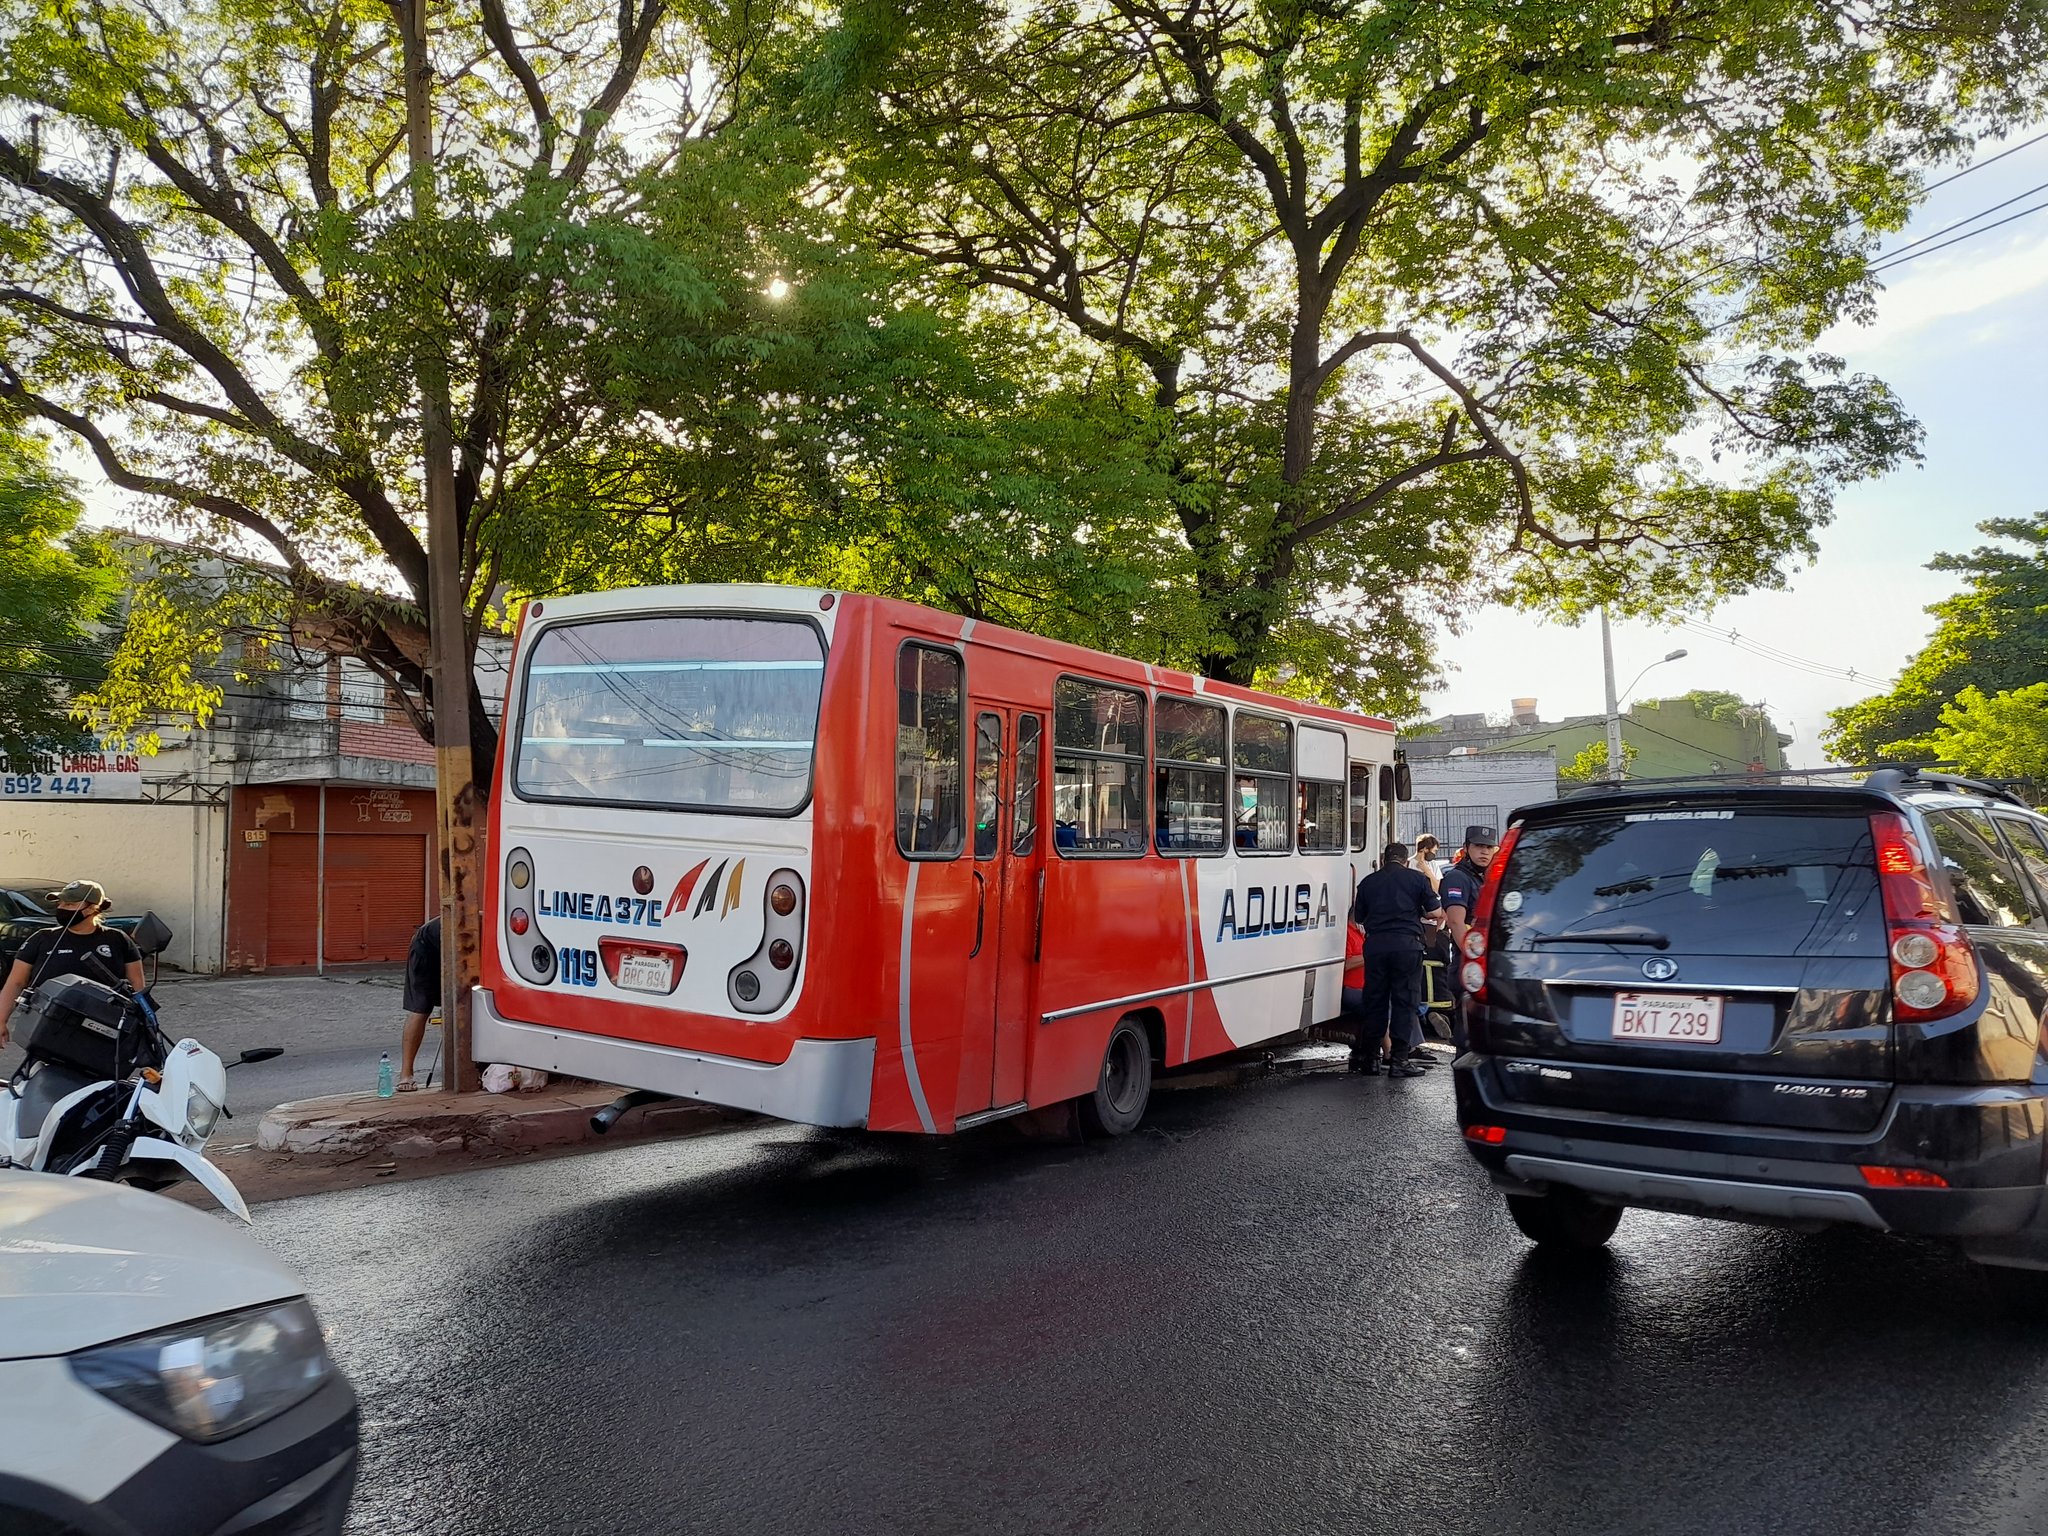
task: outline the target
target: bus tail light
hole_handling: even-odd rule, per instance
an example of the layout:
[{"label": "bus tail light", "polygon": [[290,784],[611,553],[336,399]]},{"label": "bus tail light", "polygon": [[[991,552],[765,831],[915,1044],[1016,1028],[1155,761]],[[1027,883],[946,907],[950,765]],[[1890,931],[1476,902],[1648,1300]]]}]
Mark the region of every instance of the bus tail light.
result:
[{"label": "bus tail light", "polygon": [[805,934],[805,884],[799,872],[785,867],[771,872],[761,893],[763,928],[760,943],[753,952],[734,965],[728,977],[728,1000],[736,1012],[758,1016],[773,1013],[785,1005],[795,990]]},{"label": "bus tail light", "polygon": [[[1475,1004],[1486,1002],[1488,937],[1504,872],[1519,837],[1520,824],[1507,828],[1486,871],[1470,920],[1465,941],[1466,960],[1460,968],[1460,980]],[[1472,941],[1476,938],[1478,942],[1475,950]]]},{"label": "bus tail light", "polygon": [[1975,1003],[1979,988],[1977,959],[1952,905],[1939,891],[1929,873],[1917,837],[1906,816],[1896,812],[1880,812],[1870,817],[1887,931],[1894,1018],[1902,1022],[1928,1022],[1952,1016]]},{"label": "bus tail light", "polygon": [[607,978],[615,988],[666,996],[674,992],[682,977],[687,963],[687,952],[681,945],[602,937],[599,941],[600,959]]}]

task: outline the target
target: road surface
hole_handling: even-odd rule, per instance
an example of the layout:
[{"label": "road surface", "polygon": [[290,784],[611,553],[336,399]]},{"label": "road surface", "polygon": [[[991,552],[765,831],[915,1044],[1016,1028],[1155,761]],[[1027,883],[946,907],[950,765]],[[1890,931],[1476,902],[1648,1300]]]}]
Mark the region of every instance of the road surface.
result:
[{"label": "road surface", "polygon": [[1972,1268],[1942,1250],[1856,1233],[1804,1236],[1632,1212],[1605,1260],[1562,1266],[1535,1259],[1454,1137],[1445,1072],[1413,1083],[1318,1074],[1162,1097],[1141,1132],[1112,1144],[1033,1146],[986,1131],[954,1142],[864,1142],[778,1127],[283,1202],[258,1210],[258,1233],[301,1269],[364,1401],[365,1467],[351,1528],[355,1536],[718,1533],[1698,1532],[1701,1536],[2048,1531],[2048,1332],[1997,1318]]}]

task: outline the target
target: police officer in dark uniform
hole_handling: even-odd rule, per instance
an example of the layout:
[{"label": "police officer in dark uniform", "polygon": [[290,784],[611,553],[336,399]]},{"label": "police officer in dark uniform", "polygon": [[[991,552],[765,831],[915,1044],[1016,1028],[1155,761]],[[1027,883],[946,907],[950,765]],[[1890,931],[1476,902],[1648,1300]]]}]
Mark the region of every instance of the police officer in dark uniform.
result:
[{"label": "police officer in dark uniform", "polygon": [[1441,901],[1426,876],[1408,866],[1408,847],[1395,842],[1386,848],[1380,868],[1360,882],[1351,917],[1364,931],[1363,1011],[1350,1060],[1351,1070],[1377,1073],[1379,1042],[1392,1031],[1387,1069],[1389,1076],[1410,1077],[1422,1074],[1417,1006],[1422,984],[1425,926],[1434,925]]},{"label": "police officer in dark uniform", "polygon": [[1467,1000],[1464,988],[1454,981],[1464,959],[1463,943],[1487,870],[1497,852],[1499,837],[1495,827],[1468,824],[1459,857],[1442,876],[1438,887],[1453,954],[1452,966],[1454,1007],[1452,1011],[1453,1045],[1462,1052],[1467,1044],[1466,1014]]}]

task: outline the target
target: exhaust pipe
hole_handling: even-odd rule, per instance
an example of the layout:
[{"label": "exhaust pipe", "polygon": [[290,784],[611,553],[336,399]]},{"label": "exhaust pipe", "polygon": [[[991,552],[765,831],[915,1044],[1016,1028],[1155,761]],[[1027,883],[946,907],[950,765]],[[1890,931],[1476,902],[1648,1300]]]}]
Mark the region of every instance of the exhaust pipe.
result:
[{"label": "exhaust pipe", "polygon": [[645,1090],[636,1090],[625,1094],[592,1114],[589,1125],[595,1134],[606,1135],[625,1114],[634,1109],[653,1103],[673,1099],[674,1095]]}]

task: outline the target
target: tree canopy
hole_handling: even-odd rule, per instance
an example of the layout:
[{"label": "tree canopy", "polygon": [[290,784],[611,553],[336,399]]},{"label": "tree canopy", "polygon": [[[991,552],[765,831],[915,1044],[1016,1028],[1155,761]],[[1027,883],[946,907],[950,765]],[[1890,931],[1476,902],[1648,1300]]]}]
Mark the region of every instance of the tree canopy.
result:
[{"label": "tree canopy", "polygon": [[1888,692],[1833,711],[1823,740],[1840,762],[1858,762],[1897,758],[1940,758],[1953,755],[1958,741],[1943,738],[1947,710],[1973,688],[1987,703],[1964,707],[1967,719],[1982,720],[1989,701],[2048,680],[2048,512],[2025,518],[1995,519],[1978,524],[1979,531],[1997,541],[1963,553],[1937,556],[1930,568],[1958,573],[1966,579],[1963,591],[1928,608],[1937,621],[1934,632]]},{"label": "tree canopy", "polygon": [[[1561,783],[1592,783],[1602,781],[1609,777],[1608,743],[1602,738],[1587,745],[1568,763],[1559,767],[1557,776]],[[1636,746],[1624,740],[1622,745],[1623,775],[1627,775],[1639,754]]]},{"label": "tree canopy", "polygon": [[53,469],[41,443],[0,417],[0,752],[11,757],[86,743],[86,735],[70,716],[74,696],[101,681],[111,645],[100,629],[120,590],[123,572],[105,540],[79,531],[83,508],[72,485]]},{"label": "tree canopy", "polygon": [[1994,779],[2025,779],[2048,790],[2048,681],[1987,696],[1979,687],[1966,687],[1941,712],[1940,725],[1927,741],[1935,756],[1958,764],[1967,774]]},{"label": "tree canopy", "polygon": [[1481,600],[1659,613],[1781,580],[1829,517],[1837,487],[1913,457],[1918,431],[1886,388],[1815,348],[1830,324],[1871,313],[1870,251],[1908,215],[1923,165],[2029,108],[2047,53],[2037,10],[1894,3],[1483,3],[1373,5],[1126,0],[1010,6],[855,0],[806,77],[848,145],[843,185],[857,224],[922,267],[929,292],[965,320],[1035,328],[1037,387],[1080,387],[1152,451],[1174,484],[1155,517],[1190,579],[1180,631],[1200,638],[1185,660],[1216,674],[1346,695],[1406,714],[1427,674],[1426,637],[1397,595],[1424,574]]},{"label": "tree canopy", "polygon": [[[531,594],[659,580],[801,579],[889,592],[1136,655],[1407,713],[1430,675],[1427,626],[1398,594],[1423,574],[1478,601],[1663,611],[1783,579],[1845,483],[1911,457],[1917,430],[1885,388],[1815,349],[1828,325],[1869,312],[1873,242],[1905,220],[1922,172],[2023,111],[2048,56],[2035,7],[1786,0],[1493,0],[1366,5],[926,0],[783,10],[646,0],[435,4],[426,54],[435,155],[409,163],[395,13],[365,0],[44,0],[0,22],[0,403],[64,433],[201,547],[270,561],[278,626],[309,619],[389,679],[429,731],[421,400],[446,392],[469,641]],[[466,702],[481,780],[497,738],[473,689]],[[140,662],[105,697],[117,725],[142,695]]]}]

